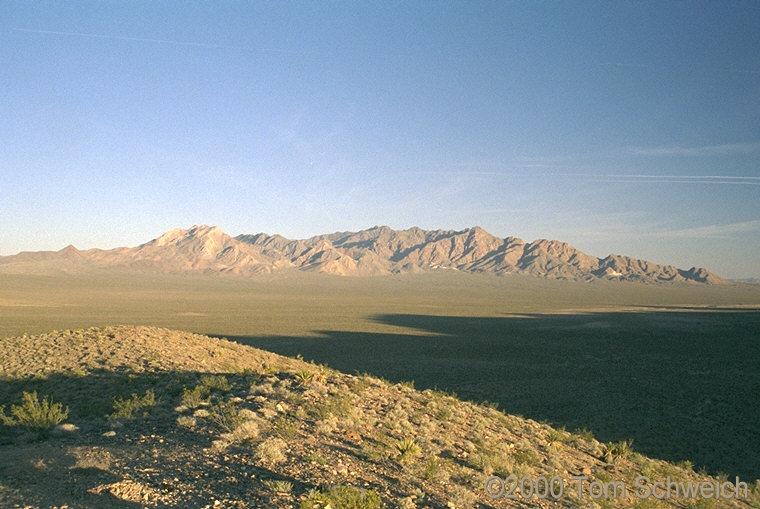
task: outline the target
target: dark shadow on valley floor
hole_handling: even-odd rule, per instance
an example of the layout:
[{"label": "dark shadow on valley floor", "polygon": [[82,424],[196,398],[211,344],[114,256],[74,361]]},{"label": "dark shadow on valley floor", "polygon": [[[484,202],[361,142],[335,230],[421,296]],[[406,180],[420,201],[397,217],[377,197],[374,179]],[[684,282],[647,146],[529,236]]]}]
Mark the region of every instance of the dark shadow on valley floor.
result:
[{"label": "dark shadow on valley floor", "polygon": [[722,472],[750,479],[760,478],[760,311],[701,310],[697,312],[630,312],[564,315],[522,315],[518,317],[484,318],[397,314],[372,317],[378,323],[415,329],[420,335],[320,330],[321,338],[257,337],[227,337],[238,342],[290,356],[298,355],[349,373],[366,372],[394,381],[414,380],[416,388],[436,388],[455,392],[464,399],[497,402],[502,410],[573,429],[587,427],[603,442],[633,438],[635,450],[648,455],[674,461],[687,459],[713,473]]}]

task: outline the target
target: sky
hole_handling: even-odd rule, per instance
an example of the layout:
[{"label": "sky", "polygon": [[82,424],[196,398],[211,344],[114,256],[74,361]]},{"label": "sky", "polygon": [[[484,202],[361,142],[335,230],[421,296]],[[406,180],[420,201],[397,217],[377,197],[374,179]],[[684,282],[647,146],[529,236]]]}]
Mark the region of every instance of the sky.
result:
[{"label": "sky", "polygon": [[387,225],[394,228],[461,229],[477,225],[500,237],[545,238],[563,240],[592,255],[622,254],[686,268],[699,265],[728,278],[760,277],[760,3],[755,1],[709,2],[544,2],[478,1],[286,2],[22,1],[0,0],[0,256],[27,250],[58,250],[71,243],[81,249],[139,245],[170,229],[201,224],[218,225],[229,234],[268,232],[294,238]]}]

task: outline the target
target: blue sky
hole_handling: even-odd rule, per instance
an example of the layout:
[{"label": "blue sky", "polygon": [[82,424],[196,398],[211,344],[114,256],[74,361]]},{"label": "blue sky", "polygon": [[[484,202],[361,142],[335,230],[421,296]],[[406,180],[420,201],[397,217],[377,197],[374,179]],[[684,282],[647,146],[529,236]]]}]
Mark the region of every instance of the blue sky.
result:
[{"label": "blue sky", "polygon": [[173,227],[215,223],[231,234],[269,232],[293,238],[378,226],[457,229],[478,225],[499,236],[562,239],[593,255],[625,254],[682,267],[703,266],[726,277],[760,277],[760,3],[756,2],[110,2],[35,2],[0,0],[0,253],[61,248],[70,243],[80,248],[137,245]]}]

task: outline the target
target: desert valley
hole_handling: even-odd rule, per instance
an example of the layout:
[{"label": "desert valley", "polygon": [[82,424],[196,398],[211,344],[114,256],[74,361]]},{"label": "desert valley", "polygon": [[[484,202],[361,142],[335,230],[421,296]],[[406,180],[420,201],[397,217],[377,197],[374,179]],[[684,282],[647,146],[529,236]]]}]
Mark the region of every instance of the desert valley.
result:
[{"label": "desert valley", "polygon": [[[0,502],[4,507],[442,507],[759,507],[756,395],[760,389],[760,286],[728,281],[704,269],[664,266],[619,255],[595,259],[560,241],[496,238],[478,227],[460,231],[393,230],[385,226],[295,240],[265,234],[230,236],[216,227],[198,226],[170,231],[135,248],[27,252],[0,258],[0,393],[1,417]],[[747,482],[747,492],[733,497],[644,497],[646,488],[668,478],[684,484]],[[564,492],[539,496],[523,484],[512,498],[487,483],[510,477],[561,481]],[[599,495],[600,487],[625,489]]]}]

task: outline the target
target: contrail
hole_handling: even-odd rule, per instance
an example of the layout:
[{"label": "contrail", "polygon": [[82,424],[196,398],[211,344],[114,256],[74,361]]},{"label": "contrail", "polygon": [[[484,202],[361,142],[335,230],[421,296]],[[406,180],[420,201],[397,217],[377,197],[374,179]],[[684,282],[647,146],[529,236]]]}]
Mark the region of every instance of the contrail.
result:
[{"label": "contrail", "polygon": [[684,184],[706,184],[729,185],[747,185],[760,186],[760,182],[742,181],[705,180],[665,180],[661,179],[657,180],[635,179],[620,179],[602,178],[596,182],[615,183],[648,183],[671,184],[675,183]]},{"label": "contrail", "polygon": [[[133,37],[110,35],[89,33],[71,32],[44,30],[17,28],[12,29],[19,32],[67,36],[89,38],[117,40],[136,42],[143,42],[184,46],[197,47],[216,49],[226,49],[250,51],[255,51],[252,48],[239,46],[192,42],[171,40]],[[264,48],[257,51],[271,52],[294,53],[288,50],[283,50]]]},{"label": "contrail", "polygon": [[760,185],[760,177],[727,175],[726,176],[716,175],[657,175],[635,174],[562,174],[558,176],[569,177],[579,177],[585,179],[594,179],[598,182],[617,183],[657,183],[666,184],[670,183],[689,184],[711,184],[734,185],[751,185],[755,186]]},{"label": "contrail", "polygon": [[657,175],[635,174],[604,174],[602,175],[583,175],[586,176],[593,176],[613,178],[629,178],[636,179],[640,178],[645,179],[710,179],[733,180],[756,180],[760,181],[760,177],[748,176],[734,176],[712,175]]}]

